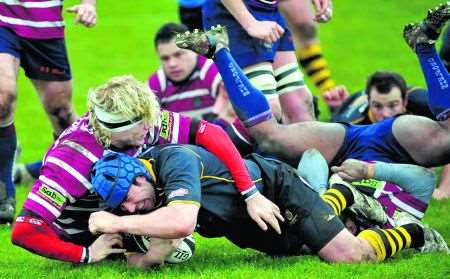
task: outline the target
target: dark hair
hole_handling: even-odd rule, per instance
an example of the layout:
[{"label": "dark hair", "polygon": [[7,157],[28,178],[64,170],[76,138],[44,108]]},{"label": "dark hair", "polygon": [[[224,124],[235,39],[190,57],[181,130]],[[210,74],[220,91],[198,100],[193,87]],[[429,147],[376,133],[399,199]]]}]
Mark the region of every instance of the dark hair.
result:
[{"label": "dark hair", "polygon": [[405,81],[403,77],[399,74],[394,72],[382,71],[377,71],[368,78],[365,91],[370,100],[370,91],[374,86],[380,94],[386,94],[391,91],[393,87],[397,87],[400,89],[401,93],[402,100],[405,100],[407,91],[407,86]]},{"label": "dark hair", "polygon": [[159,43],[165,43],[169,42],[173,39],[174,39],[177,33],[183,33],[187,31],[188,31],[188,29],[185,25],[181,24],[174,23],[170,22],[172,23],[167,23],[160,27],[155,36],[154,43],[156,48]]}]

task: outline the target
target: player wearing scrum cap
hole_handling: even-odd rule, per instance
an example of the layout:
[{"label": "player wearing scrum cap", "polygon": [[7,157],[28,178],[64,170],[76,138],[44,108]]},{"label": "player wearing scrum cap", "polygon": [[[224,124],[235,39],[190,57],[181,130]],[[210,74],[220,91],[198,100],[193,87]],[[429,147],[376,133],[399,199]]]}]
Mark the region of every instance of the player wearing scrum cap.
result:
[{"label": "player wearing scrum cap", "polygon": [[198,122],[178,114],[165,111],[160,112],[159,105],[155,97],[144,83],[138,81],[131,76],[114,77],[103,85],[89,92],[88,103],[89,111],[69,128],[62,133],[45,155],[39,178],[35,182],[15,223],[12,234],[13,243],[42,256],[75,263],[87,263],[101,260],[111,253],[120,253],[124,250],[112,247],[121,244],[119,235],[104,235],[97,238],[89,233],[87,226],[88,217],[93,212],[108,208],[93,192],[89,177],[92,166],[104,154],[112,151],[125,153],[136,157],[147,145],[161,143],[179,142],[183,143],[194,142],[203,146],[220,157],[234,173],[234,177],[240,184],[239,189],[247,201],[250,210],[261,224],[265,224],[261,219],[266,220],[278,208],[274,206],[257,192],[244,165],[235,163],[242,160],[236,160],[238,152],[220,128],[202,121]]}]

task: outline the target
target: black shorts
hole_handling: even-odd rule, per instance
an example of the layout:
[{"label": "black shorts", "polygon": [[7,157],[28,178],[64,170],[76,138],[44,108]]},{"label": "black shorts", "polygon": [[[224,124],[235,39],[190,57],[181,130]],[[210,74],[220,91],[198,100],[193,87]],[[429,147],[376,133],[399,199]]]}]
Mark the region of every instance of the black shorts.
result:
[{"label": "black shorts", "polygon": [[25,72],[25,74],[28,78],[47,81],[64,81],[71,80],[71,73],[64,39],[30,39],[19,37],[10,29],[6,27],[0,27],[0,53],[8,53],[21,60],[20,63]]},{"label": "black shorts", "polygon": [[180,20],[183,24],[187,26],[190,31],[192,31],[195,29],[203,30],[202,11],[202,7],[191,8],[187,8],[179,6],[179,12]]},{"label": "black shorts", "polygon": [[341,221],[327,204],[321,199],[319,195],[297,176],[296,170],[284,163],[274,160],[266,159],[253,153],[249,158],[261,167],[264,184],[263,194],[278,205],[286,221],[281,224],[282,234],[278,235],[274,230],[262,231],[253,221],[246,218],[239,222],[227,223],[202,210],[198,220],[200,225],[199,233],[210,237],[224,236],[241,248],[252,248],[270,255],[301,255],[301,248],[304,244],[314,253],[318,252],[345,228]]}]

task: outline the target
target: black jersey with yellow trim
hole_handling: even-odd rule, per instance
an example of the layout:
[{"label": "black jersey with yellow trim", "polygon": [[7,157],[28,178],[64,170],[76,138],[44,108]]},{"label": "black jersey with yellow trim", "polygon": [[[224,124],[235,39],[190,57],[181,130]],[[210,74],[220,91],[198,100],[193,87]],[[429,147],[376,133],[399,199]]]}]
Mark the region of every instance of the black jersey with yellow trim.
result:
[{"label": "black jersey with yellow trim", "polygon": [[[140,160],[146,160],[151,164],[155,177],[155,186],[162,189],[162,196],[163,206],[175,203],[182,203],[197,204],[204,209],[226,221],[236,220],[236,216],[241,216],[244,218],[249,218],[246,212],[246,204],[240,193],[236,189],[231,174],[222,162],[212,154],[199,146],[167,144],[169,145],[160,145],[150,148],[139,156]],[[255,163],[246,159],[245,162],[250,174],[260,191],[264,188],[261,182],[261,171]],[[145,164],[147,168],[149,164]]]},{"label": "black jersey with yellow trim", "polygon": [[[369,105],[367,95],[363,89],[353,94],[333,113],[331,121],[334,122],[340,122],[356,124],[371,124],[376,122],[369,110]],[[408,100],[406,109],[407,113],[417,115],[423,116],[434,119],[434,117],[428,106],[428,94],[427,90],[419,87],[409,87],[407,94]]]}]

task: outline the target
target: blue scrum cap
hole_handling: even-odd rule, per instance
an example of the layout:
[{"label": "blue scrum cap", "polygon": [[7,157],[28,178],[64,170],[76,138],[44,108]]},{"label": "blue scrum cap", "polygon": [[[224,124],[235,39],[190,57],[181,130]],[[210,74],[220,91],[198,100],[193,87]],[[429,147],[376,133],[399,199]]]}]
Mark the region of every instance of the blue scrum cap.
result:
[{"label": "blue scrum cap", "polygon": [[109,153],[95,163],[92,170],[91,181],[94,189],[110,208],[117,208],[125,199],[131,186],[135,181],[136,177],[140,176],[144,176],[151,182],[151,178],[149,173],[145,167],[138,159],[122,153]]}]

